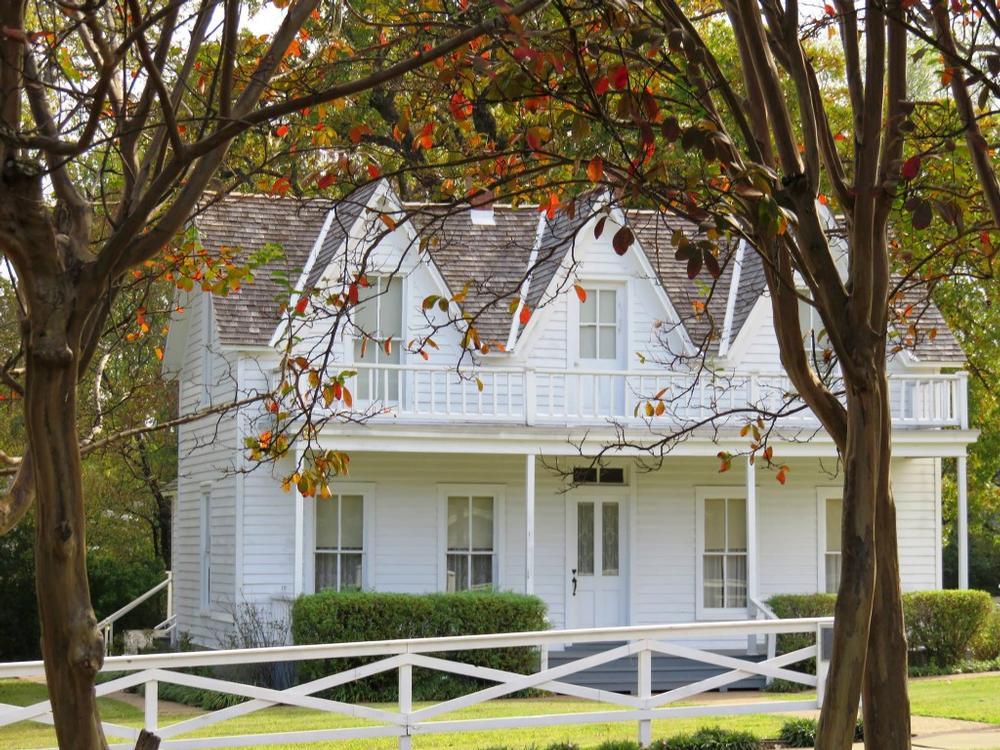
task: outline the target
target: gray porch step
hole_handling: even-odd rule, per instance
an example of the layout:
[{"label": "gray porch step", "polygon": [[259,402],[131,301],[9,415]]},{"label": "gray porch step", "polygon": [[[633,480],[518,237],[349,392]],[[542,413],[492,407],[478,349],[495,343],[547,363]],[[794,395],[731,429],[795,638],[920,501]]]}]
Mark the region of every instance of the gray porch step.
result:
[{"label": "gray porch step", "polygon": [[[652,689],[654,693],[667,691],[719,675],[730,670],[680,657],[654,654],[652,658]],[[637,685],[637,657],[633,656],[600,665],[561,679],[561,681],[587,687],[621,693],[635,693]],[[567,646],[564,650],[549,651],[548,662],[550,667],[557,667],[587,656],[619,646],[624,643],[586,643]],[[755,677],[742,680],[729,686],[729,690],[758,690],[764,687],[764,677]],[[733,651],[721,650],[716,652],[722,654],[752,661],[763,661],[766,657],[762,655],[747,655],[745,651]]]}]

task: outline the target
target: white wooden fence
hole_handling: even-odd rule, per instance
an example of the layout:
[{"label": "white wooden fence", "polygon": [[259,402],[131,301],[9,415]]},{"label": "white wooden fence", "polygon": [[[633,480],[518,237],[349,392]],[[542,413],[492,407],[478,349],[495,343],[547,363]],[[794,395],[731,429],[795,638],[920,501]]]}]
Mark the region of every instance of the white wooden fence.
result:
[{"label": "white wooden fence", "polygon": [[[789,633],[816,633],[818,643],[828,643],[833,618],[719,622],[487,635],[115,657],[108,658],[102,671],[127,674],[97,685],[98,696],[142,685],[145,689],[145,728],[161,736],[164,750],[246,747],[396,736],[400,750],[410,750],[412,737],[427,734],[615,722],[636,722],[640,743],[649,745],[653,719],[799,711],[815,708],[821,703],[826,671],[825,650],[814,645],[760,661],[711,651],[705,644]],[[186,673],[180,669],[351,658],[377,657],[366,666],[334,673],[282,691]],[[195,738],[190,735],[227,719],[243,716],[277,705],[295,706],[371,722],[377,725]],[[521,647],[537,648],[544,655],[548,649],[583,642],[607,642],[608,648],[550,669],[543,659],[538,672],[525,675],[456,662],[433,653]],[[447,719],[446,714],[530,689],[616,706],[585,712]],[[805,700],[771,700],[672,706],[703,692],[723,688],[754,676],[775,677],[818,689],[817,698]],[[244,697],[246,702],[160,727],[158,712],[158,684],[171,683]],[[415,709],[412,699],[412,672],[414,667],[479,678],[496,684],[460,697]],[[398,673],[399,697],[397,709],[345,703],[315,696],[319,692],[387,671]],[[655,654],[678,657],[721,668],[719,675],[656,694],[652,690],[652,661]],[[635,693],[626,695],[573,684],[572,677],[587,669],[628,657],[638,657]],[[47,724],[52,722],[48,700],[24,707],[0,704],[0,727],[27,720]],[[42,662],[0,664],[0,678],[36,678],[45,674]],[[134,740],[111,747],[131,750],[140,730],[105,722],[106,735]],[[815,656],[818,677],[789,667]]]}]

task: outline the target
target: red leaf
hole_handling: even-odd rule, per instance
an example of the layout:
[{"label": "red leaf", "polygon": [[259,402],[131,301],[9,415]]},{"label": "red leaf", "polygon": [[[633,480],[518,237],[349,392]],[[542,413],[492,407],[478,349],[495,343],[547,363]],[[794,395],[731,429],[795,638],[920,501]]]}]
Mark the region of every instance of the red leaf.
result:
[{"label": "red leaf", "polygon": [[526,325],[529,321],[531,316],[531,312],[529,307],[525,303],[521,309],[519,317],[519,321],[521,325]]},{"label": "red leaf", "polygon": [[595,239],[599,239],[603,232],[605,225],[607,217],[606,216],[602,216],[595,225],[594,230],[594,235]]},{"label": "red leaf", "polygon": [[277,137],[283,137],[287,135],[289,131],[289,126],[284,124],[277,127],[276,132]]},{"label": "red leaf", "polygon": [[580,302],[583,303],[587,300],[587,292],[583,287],[578,284],[574,285],[575,290]]},{"label": "red leaf", "polygon": [[322,190],[327,188],[334,184],[336,177],[332,174],[328,173],[321,176],[317,181],[317,187]]},{"label": "red leaf", "polygon": [[460,92],[456,92],[451,98],[449,106],[451,113],[456,120],[463,120],[471,116],[474,107],[464,93]]},{"label": "red leaf", "polygon": [[348,294],[348,299],[350,304],[354,305],[358,304],[359,300],[359,292],[358,285],[354,283],[349,285]]},{"label": "red leaf", "polygon": [[915,155],[904,162],[901,168],[901,177],[905,180],[912,180],[918,175],[921,164],[921,158],[919,155]]},{"label": "red leaf", "polygon": [[606,93],[610,85],[609,79],[605,76],[601,76],[596,83],[594,88],[595,92],[598,96],[602,95]]},{"label": "red leaf", "polygon": [[296,304],[294,309],[296,314],[304,314],[307,308],[308,304],[308,297],[304,296],[299,298]]},{"label": "red leaf", "polygon": [[625,254],[634,241],[634,236],[631,230],[627,227],[622,227],[614,234],[612,241],[613,248],[616,253],[621,256]]},{"label": "red leaf", "polygon": [[377,166],[373,164],[367,164],[367,170],[369,175],[372,179],[376,179],[380,176],[380,172]]},{"label": "red leaf", "polygon": [[629,83],[629,76],[628,69],[623,63],[611,70],[611,77],[615,89],[620,91],[628,87]]}]

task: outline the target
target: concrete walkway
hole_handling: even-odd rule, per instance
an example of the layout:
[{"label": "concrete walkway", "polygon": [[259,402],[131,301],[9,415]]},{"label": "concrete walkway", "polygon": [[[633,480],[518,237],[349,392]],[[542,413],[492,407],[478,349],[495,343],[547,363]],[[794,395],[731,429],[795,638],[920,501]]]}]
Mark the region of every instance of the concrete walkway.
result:
[{"label": "concrete walkway", "polygon": [[960,720],[913,716],[912,723],[914,736],[912,746],[924,750],[1000,750],[1000,726]]}]

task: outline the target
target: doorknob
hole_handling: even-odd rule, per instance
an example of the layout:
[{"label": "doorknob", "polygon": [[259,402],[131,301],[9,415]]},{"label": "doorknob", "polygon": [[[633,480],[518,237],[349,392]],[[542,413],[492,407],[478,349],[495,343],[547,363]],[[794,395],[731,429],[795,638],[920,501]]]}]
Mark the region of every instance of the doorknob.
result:
[{"label": "doorknob", "polygon": [[577,583],[578,583],[576,575],[578,569],[571,569],[572,577],[571,581],[572,585],[572,596],[576,597],[577,587]]}]

